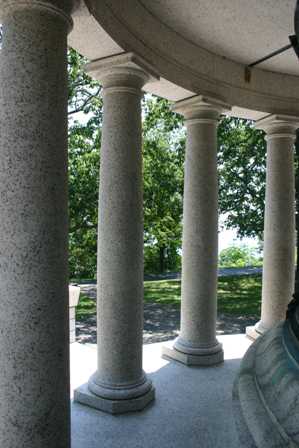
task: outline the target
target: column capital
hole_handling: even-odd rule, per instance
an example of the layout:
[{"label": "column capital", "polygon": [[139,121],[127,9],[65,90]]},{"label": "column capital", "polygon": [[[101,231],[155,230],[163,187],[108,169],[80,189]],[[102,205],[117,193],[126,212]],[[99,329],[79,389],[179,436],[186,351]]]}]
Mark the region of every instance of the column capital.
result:
[{"label": "column capital", "polygon": [[265,131],[267,135],[265,139],[274,138],[284,138],[289,137],[295,140],[296,136],[296,131],[299,126],[299,117],[295,116],[287,115],[281,115],[273,114],[265,117],[255,122],[255,126],[257,130],[258,129]]},{"label": "column capital", "polygon": [[198,95],[176,102],[172,108],[173,111],[178,113],[182,115],[186,118],[188,124],[201,123],[211,123],[218,122],[220,114],[224,113],[226,111],[231,110],[231,106],[226,103],[221,99],[219,98],[201,95]]},{"label": "column capital", "polygon": [[2,20],[7,16],[12,13],[19,10],[29,10],[36,9],[45,10],[63,19],[67,22],[70,30],[73,25],[71,14],[75,6],[78,2],[78,0],[0,0],[0,20]]},{"label": "column capital", "polygon": [[86,64],[85,71],[91,76],[99,81],[103,86],[106,92],[115,92],[126,91],[132,93],[136,93],[140,94],[140,90],[145,84],[159,80],[159,76],[151,65],[141,57],[129,52],[130,53],[123,53],[110,57],[99,59]]}]

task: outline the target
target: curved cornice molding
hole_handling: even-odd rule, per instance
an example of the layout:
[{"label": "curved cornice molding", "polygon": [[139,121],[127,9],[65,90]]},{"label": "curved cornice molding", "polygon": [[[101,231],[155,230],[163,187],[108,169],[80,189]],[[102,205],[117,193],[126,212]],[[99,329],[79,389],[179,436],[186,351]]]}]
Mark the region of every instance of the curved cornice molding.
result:
[{"label": "curved cornice molding", "polygon": [[160,76],[196,94],[217,95],[224,98],[226,102],[237,106],[269,113],[278,113],[299,114],[299,77],[271,72],[259,69],[253,69],[250,83],[245,82],[244,65],[224,58],[212,53],[205,49],[198,46],[162,23],[137,0],[102,0],[99,5],[98,0],[84,0],[90,12],[110,36],[126,51],[131,51],[144,58],[159,72]]}]

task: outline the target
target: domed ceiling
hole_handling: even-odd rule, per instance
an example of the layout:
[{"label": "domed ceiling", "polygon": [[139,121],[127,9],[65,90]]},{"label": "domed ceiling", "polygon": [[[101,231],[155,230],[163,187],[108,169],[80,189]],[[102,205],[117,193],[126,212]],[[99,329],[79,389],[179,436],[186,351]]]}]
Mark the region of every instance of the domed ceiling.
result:
[{"label": "domed ceiling", "polygon": [[[245,65],[249,64],[282,47],[289,43],[288,36],[294,34],[294,13],[296,1],[292,0],[191,0],[184,1],[180,0],[139,0],[145,9],[155,16],[155,18],[189,41],[214,53]],[[286,52],[260,65],[261,68],[277,72],[285,73],[299,76],[299,64],[294,52],[292,48]]]},{"label": "domed ceiling", "polygon": [[147,85],[145,90],[175,101],[199,94],[215,96],[232,105],[234,114],[251,118],[260,118],[261,114],[278,113],[299,115],[299,62],[293,48],[258,65],[251,70],[251,77],[247,78],[245,67],[272,52],[289,44],[289,35],[294,35],[294,16],[296,0],[123,0],[82,0],[74,16],[74,29],[70,36],[69,43],[85,56],[92,61],[124,52],[131,52],[147,61],[160,76],[160,81]]}]

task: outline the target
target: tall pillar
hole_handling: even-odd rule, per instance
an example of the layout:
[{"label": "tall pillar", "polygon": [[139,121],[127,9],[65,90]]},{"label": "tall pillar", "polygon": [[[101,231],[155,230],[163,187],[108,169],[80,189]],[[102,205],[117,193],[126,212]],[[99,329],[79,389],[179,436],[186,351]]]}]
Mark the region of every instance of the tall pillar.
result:
[{"label": "tall pillar", "polygon": [[184,191],[183,240],[181,317],[181,327],[180,334],[174,343],[173,349],[167,346],[163,347],[163,356],[174,359],[189,365],[212,365],[223,361],[223,354],[222,345],[216,340],[217,284],[218,239],[218,191],[217,168],[217,126],[221,112],[230,108],[225,104],[215,99],[199,96],[177,103],[173,110],[184,115],[186,119],[187,133]]},{"label": "tall pillar", "polygon": [[110,413],[120,413],[143,409],[154,397],[154,388],[142,369],[143,303],[143,216],[142,179],[141,122],[141,87],[152,79],[147,64],[130,53],[90,63],[87,67],[88,72],[103,84],[104,113],[102,135],[100,180],[98,244],[98,305],[98,370],[89,380],[88,384],[81,387],[75,392],[75,400],[79,402]]},{"label": "tall pillar", "polygon": [[256,122],[256,128],[266,131],[267,147],[267,163],[264,232],[264,251],[263,274],[261,319],[254,327],[247,327],[246,332],[248,336],[254,339],[285,318],[287,306],[291,299],[294,291],[295,256],[295,196],[294,173],[294,142],[296,135],[296,130],[299,125],[299,117],[272,115]]},{"label": "tall pillar", "polygon": [[0,19],[3,26],[2,48],[0,52],[0,212],[1,219],[0,234],[0,446],[7,448],[66,448],[70,446],[69,387],[68,266],[67,243],[68,230],[67,189],[67,33],[71,25],[72,0],[34,0],[28,1],[0,0]]}]

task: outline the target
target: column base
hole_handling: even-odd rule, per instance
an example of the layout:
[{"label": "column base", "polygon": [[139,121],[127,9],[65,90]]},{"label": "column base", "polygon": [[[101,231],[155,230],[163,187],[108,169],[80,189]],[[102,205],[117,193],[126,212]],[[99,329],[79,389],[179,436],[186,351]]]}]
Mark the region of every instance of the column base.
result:
[{"label": "column base", "polygon": [[261,321],[257,322],[254,326],[250,326],[246,327],[246,336],[251,339],[254,340],[263,335],[268,329],[263,326],[261,322]]},{"label": "column base", "polygon": [[164,345],[162,348],[162,358],[169,360],[174,360],[184,364],[188,366],[211,366],[219,364],[224,361],[224,354],[223,349],[221,344],[217,341],[216,345],[211,347],[205,348],[199,348],[189,347],[184,344],[184,351],[178,349],[176,346],[183,347],[178,338],[173,345]]},{"label": "column base", "polygon": [[[155,390],[150,380],[146,379],[144,383],[135,387],[125,388],[112,388],[95,385],[93,378],[97,375],[95,375],[90,379],[89,383],[84,384],[74,391],[74,401],[87,406],[112,414],[119,414],[143,410],[155,397]],[[94,393],[95,390],[101,393]]]}]

